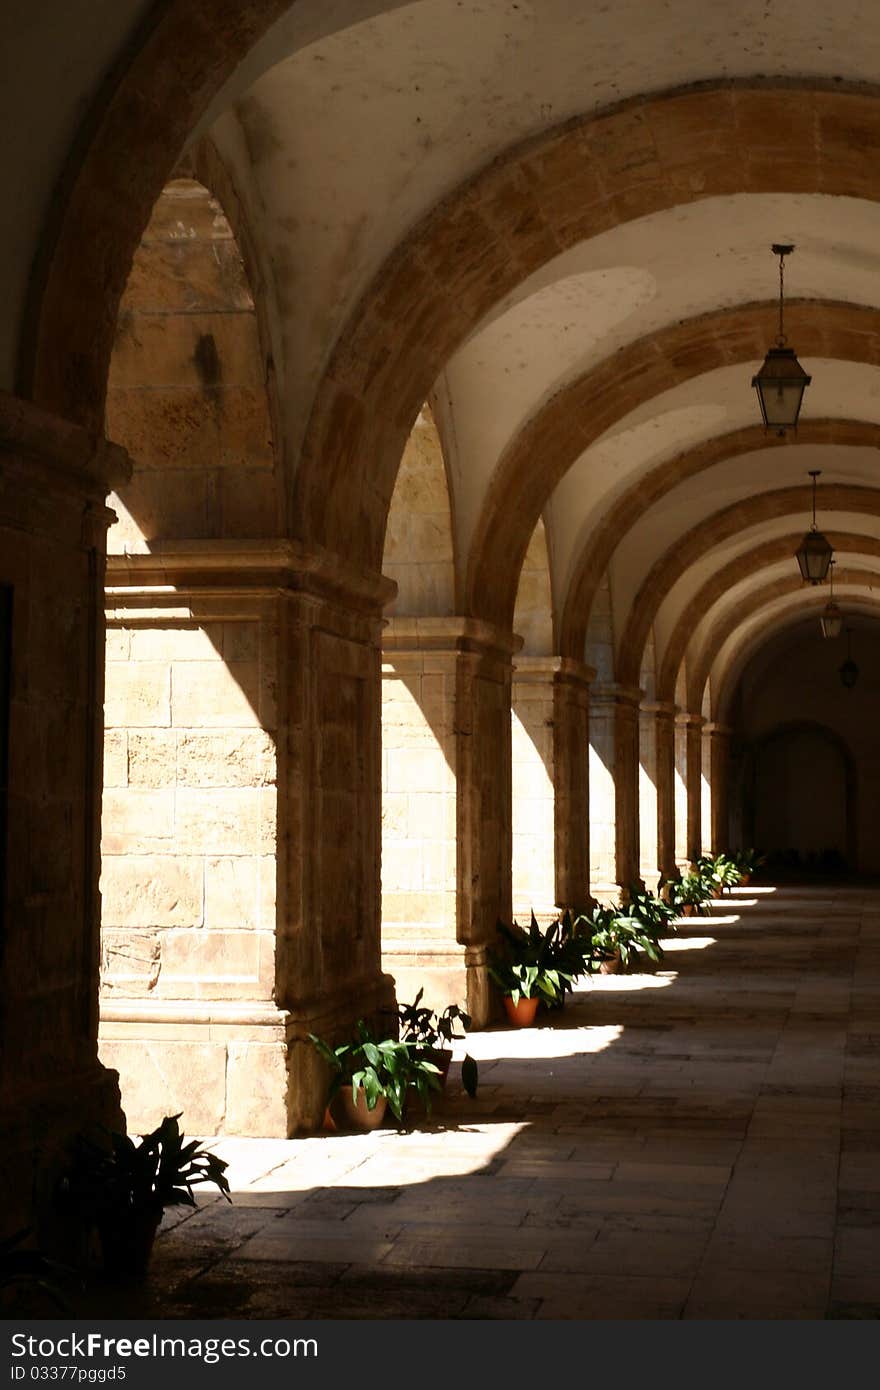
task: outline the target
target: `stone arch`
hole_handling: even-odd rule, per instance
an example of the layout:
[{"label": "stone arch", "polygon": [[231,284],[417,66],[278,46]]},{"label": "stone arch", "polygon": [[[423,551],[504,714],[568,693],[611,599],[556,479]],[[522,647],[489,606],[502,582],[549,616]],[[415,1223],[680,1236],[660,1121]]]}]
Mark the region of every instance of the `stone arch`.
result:
[{"label": "stone arch", "polygon": [[[622,349],[555,394],[528,422],[509,445],[496,468],[478,523],[468,564],[467,593],[469,606],[480,605],[481,615],[501,624],[509,621],[518,566],[531,526],[556,484],[582,453],[612,426],[646,400],[718,367],[759,362],[773,336],[777,306],[755,303],[717,311],[666,327]],[[801,354],[878,364],[880,360],[874,309],[826,301],[794,301],[787,308],[789,327]],[[533,467],[536,456],[548,461],[543,471]]]},{"label": "stone arch", "polygon": [[394,977],[400,998],[409,1001],[421,986],[430,1005],[442,1008],[454,996],[465,1000],[456,937],[458,751],[455,724],[459,621],[454,617],[456,587],[452,504],[446,457],[431,405],[426,401],[408,439],[391,502],[382,571],[397,584],[397,594],[388,606],[383,638],[382,697],[382,966]]},{"label": "stone arch", "polygon": [[[619,644],[621,682],[632,680],[638,671],[644,643],[660,605],[676,583],[694,563],[718,544],[763,521],[803,513],[804,507],[803,488],[790,487],[760,494],[722,509],[704,521],[658,558],[643,582],[632,605]],[[827,518],[836,510],[875,516],[880,496],[876,489],[856,485],[830,484],[818,489],[818,504]]]},{"label": "stone arch", "polygon": [[560,651],[574,655],[582,650],[597,588],[620,541],[650,507],[669,493],[680,483],[724,461],[748,454],[757,449],[797,447],[806,444],[866,446],[877,444],[877,427],[873,423],[836,419],[816,420],[808,419],[800,422],[796,436],[768,434],[760,424],[712,438],[660,465],[625,491],[604,516],[601,529],[586,538],[569,584],[560,623]]},{"label": "stone arch", "polygon": [[425,403],[409,436],[392,496],[384,544],[383,573],[397,583],[397,594],[386,611],[389,617],[442,617],[455,612],[456,569],[452,520],[452,503],[444,450],[431,407]]},{"label": "stone arch", "polygon": [[133,462],[133,477],[111,501],[122,516],[107,538],[110,552],[155,550],[165,541],[256,538],[282,533],[282,490],[278,476],[260,320],[241,248],[219,200],[201,180],[184,174],[172,180],[160,195],[136,253],[120,310],[108,377],[106,431],[126,448]]},{"label": "stone arch", "polygon": [[[300,536],[351,555],[359,563],[378,567],[387,510],[405,437],[439,370],[476,321],[523,278],[564,249],[623,220],[726,191],[820,191],[875,198],[874,170],[852,152],[873,145],[880,120],[880,102],[874,92],[851,92],[821,81],[801,85],[727,82],[633,99],[597,115],[575,120],[517,146],[464,184],[429,214],[390,257],[340,334],[312,412],[296,486],[295,513]],[[91,145],[69,179],[69,193],[42,256],[22,352],[22,389],[60,413],[91,421],[100,416],[109,351],[108,332],[136,242],[155,198],[195,121],[236,61],[276,14],[274,5],[253,6],[234,28],[208,22],[202,5],[195,16],[179,1],[155,28],[97,121]],[[112,218],[102,180],[106,168],[125,167],[138,146],[145,145],[137,191],[112,183]],[[135,91],[166,95],[169,113],[152,127],[130,96]],[[516,575],[541,504],[522,508],[523,536],[509,557]],[[767,129],[785,129],[787,139],[765,160],[748,155],[752,143],[764,151]],[[499,558],[490,544],[474,570],[471,597]],[[506,581],[492,606],[508,621],[515,597]],[[513,505],[532,501],[529,487],[520,479]],[[678,349],[685,357],[697,344],[686,333]],[[196,36],[202,69],[189,51]],[[748,356],[759,357],[762,343],[753,342]],[[117,229],[108,255],[107,227]],[[753,312],[746,333],[757,327]]]},{"label": "stone arch", "polygon": [[[658,682],[658,699],[672,701],[688,643],[702,620],[712,608],[745,573],[755,573],[776,561],[792,557],[803,537],[803,530],[762,543],[746,554],[737,557],[719,570],[693,597],[679,618],[666,646]],[[880,558],[880,540],[874,537],[833,531],[827,528],[825,533],[835,552],[849,551]]]},{"label": "stone arch", "polygon": [[[195,173],[218,176],[221,168],[204,145],[162,191],[138,249],[122,300],[107,401],[109,431],[124,440],[135,468],[115,500],[124,520],[109,535],[103,803],[101,1059],[118,1070],[128,1124],[144,1130],[179,1109],[202,1131],[287,1134],[291,1123],[286,1051],[272,1011],[287,990],[276,905],[286,886],[286,865],[277,845],[285,840],[287,811],[276,789],[286,774],[284,740],[278,740],[279,617],[271,586],[260,585],[259,566],[283,533],[283,502],[276,465],[266,353],[244,259],[221,202]],[[204,999],[223,999],[227,1018],[240,1030],[235,1045],[212,1030]],[[161,1026],[170,1008],[179,1032]],[[205,575],[218,587],[206,594]]]},{"label": "stone arch", "polygon": [[[746,803],[743,818],[745,832],[750,843],[764,842],[758,831],[758,785],[762,763],[770,749],[775,745],[805,736],[832,749],[842,765],[844,773],[845,857],[849,871],[858,871],[858,768],[850,746],[840,734],[818,721],[801,719],[788,721],[778,725],[759,738],[748,751],[749,776],[744,791]],[[816,805],[816,794],[796,797],[797,802],[811,808]],[[818,797],[820,803],[826,798]]]},{"label": "stone arch", "polygon": [[[705,644],[688,673],[688,702],[691,709],[701,708],[713,666],[727,640],[734,635],[740,625],[778,599],[802,594],[805,586],[799,575],[795,574],[790,577],[776,579],[751,595],[748,600],[737,606],[737,610],[721,619],[707,637]],[[872,570],[840,570],[835,579],[842,593],[846,587],[864,588],[869,591],[877,583],[878,575]],[[828,601],[824,591],[815,605],[820,608]]]}]

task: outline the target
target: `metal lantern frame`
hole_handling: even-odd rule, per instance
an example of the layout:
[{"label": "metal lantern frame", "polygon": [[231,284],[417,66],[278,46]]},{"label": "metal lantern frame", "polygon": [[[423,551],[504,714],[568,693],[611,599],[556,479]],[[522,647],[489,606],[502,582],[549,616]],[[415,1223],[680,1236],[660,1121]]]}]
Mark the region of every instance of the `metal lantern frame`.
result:
[{"label": "metal lantern frame", "polygon": [[788,429],[796,430],[805,389],[813,380],[800,364],[793,349],[787,346],[787,339],[784,330],[784,258],[795,250],[793,244],[773,244],[771,250],[779,259],[779,327],[776,346],[769,349],[761,369],[752,379],[752,385],[757,393],[765,430],[773,429],[782,437]]},{"label": "metal lantern frame", "polygon": [[833,572],[835,561],[831,560],[829,568],[830,599],[820,615],[820,627],[823,638],[830,639],[838,639],[842,631],[843,619],[843,614],[839,606],[834,600],[833,587]]},{"label": "metal lantern frame", "polygon": [[812,523],[795,555],[802,579],[814,585],[824,582],[834,555],[833,549],[825,536],[817,529],[816,514],[816,481],[822,470],[809,470],[809,475],[812,479]]}]

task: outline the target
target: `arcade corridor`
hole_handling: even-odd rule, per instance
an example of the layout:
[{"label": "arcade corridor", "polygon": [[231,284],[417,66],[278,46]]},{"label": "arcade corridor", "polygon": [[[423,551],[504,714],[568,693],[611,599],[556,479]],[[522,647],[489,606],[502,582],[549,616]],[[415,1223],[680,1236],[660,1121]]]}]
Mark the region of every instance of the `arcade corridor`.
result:
[{"label": "arcade corridor", "polygon": [[876,1071],[880,891],[873,887],[738,889],[703,918],[682,922],[660,969],[652,974],[595,978],[551,1029],[488,1031],[467,1040],[482,1065],[478,1100],[470,1102],[454,1081],[439,1122],[404,1135],[387,1129],[368,1135],[217,1142],[232,1166],[234,1206],[216,1200],[162,1232],[148,1286],[137,1296],[99,1288],[91,1295],[106,1316],[134,1313],[172,1317],[671,1318],[875,1318],[880,1312],[877,1226],[880,1219],[880,1094]]}]

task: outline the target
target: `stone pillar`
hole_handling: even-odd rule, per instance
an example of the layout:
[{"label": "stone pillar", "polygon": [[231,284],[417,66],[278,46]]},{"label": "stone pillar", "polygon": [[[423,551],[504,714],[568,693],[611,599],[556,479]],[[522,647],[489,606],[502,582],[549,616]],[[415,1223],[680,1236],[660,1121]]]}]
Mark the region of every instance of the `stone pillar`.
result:
[{"label": "stone pillar", "polygon": [[684,718],[686,725],[687,753],[687,854],[689,861],[694,862],[702,853],[702,801],[703,795],[702,732],[704,721],[701,715],[687,714]]},{"label": "stone pillar", "polygon": [[371,1018],[393,1001],[393,986],[380,967],[380,613],[389,582],[353,572],[335,558],[285,541],[167,543],[161,551],[114,558],[108,592],[113,634],[109,647],[107,789],[104,808],[105,996],[102,1011],[102,1054],[120,1069],[125,1106],[137,1128],[179,1109],[189,1131],[285,1136],[321,1123],[326,1078],[307,1034],[337,1039],[361,1016]]},{"label": "stone pillar", "polygon": [[592,890],[599,899],[617,897],[638,879],[639,843],[638,770],[638,710],[642,692],[637,689],[608,684],[592,687],[590,708],[590,778],[591,838],[593,875]]},{"label": "stone pillar", "polygon": [[99,927],[99,849],[104,641],[102,599],[107,527],[114,515],[103,505],[106,494],[129,474],[125,452],[19,399],[0,392],[0,582],[7,618],[0,684],[6,768],[0,774],[6,795],[0,822],[6,829],[0,860],[0,1121],[4,1177],[4,1206],[0,1235],[29,1224],[44,1243],[52,1240],[51,1194],[75,1133],[96,1122],[122,1126],[116,1073],[99,1065],[97,1054]]},{"label": "stone pillar", "polygon": [[486,950],[495,942],[497,919],[511,919],[511,657],[520,640],[477,621],[458,617],[417,618],[395,617],[387,623],[384,639],[382,940],[384,966],[394,975],[399,996],[409,999],[423,986],[427,1003],[442,1006],[451,1001],[465,1003],[477,1027],[486,1025],[493,1007],[486,966]]},{"label": "stone pillar", "polygon": [[675,877],[678,867],[676,853],[676,809],[675,716],[676,708],[672,703],[657,702],[647,707],[653,711],[656,767],[657,845],[657,863],[661,880]]},{"label": "stone pillar", "polygon": [[726,853],[730,847],[729,806],[730,768],[730,741],[732,730],[731,726],[719,723],[708,723],[703,730],[709,745],[709,764],[711,847],[713,854]]},{"label": "stone pillar", "polygon": [[[640,858],[639,863],[639,875],[650,891],[656,891],[664,874],[661,868],[661,778],[660,759],[661,755],[660,712],[666,708],[655,701],[642,705],[639,714],[639,797],[638,801]],[[669,778],[662,794],[667,797],[674,790],[669,767],[664,767],[663,774]],[[668,720],[670,741],[662,751],[665,757],[671,752],[671,714]]]},{"label": "stone pillar", "polygon": [[511,657],[521,644],[521,639],[484,623],[468,619],[462,632],[457,677],[456,715],[458,786],[458,940],[464,945],[467,974],[467,1006],[476,1026],[482,1027],[499,1012],[488,976],[487,953],[497,939],[497,920],[510,921],[512,915],[511,746]]},{"label": "stone pillar", "polygon": [[555,802],[555,825],[556,905],[581,912],[592,903],[590,891],[590,790],[589,786],[590,686],[595,676],[594,668],[567,658],[560,658],[554,682],[553,743]]},{"label": "stone pillar", "polygon": [[533,911],[546,924],[565,906],[582,911],[589,903],[589,794],[588,779],[589,685],[594,675],[593,669],[565,657],[517,657],[513,667],[513,914],[521,921]]},{"label": "stone pillar", "polygon": [[690,716],[680,711],[675,715],[674,724],[674,826],[675,862],[679,871],[686,871],[690,863],[688,844],[688,723]]},{"label": "stone pillar", "polygon": [[387,622],[383,638],[382,740],[383,781],[382,822],[382,966],[395,978],[398,997],[408,1003],[422,987],[427,1005],[442,1009],[449,1001],[464,1004],[467,991],[464,952],[457,939],[457,745],[455,712],[459,647],[465,623],[458,618],[393,618]]}]

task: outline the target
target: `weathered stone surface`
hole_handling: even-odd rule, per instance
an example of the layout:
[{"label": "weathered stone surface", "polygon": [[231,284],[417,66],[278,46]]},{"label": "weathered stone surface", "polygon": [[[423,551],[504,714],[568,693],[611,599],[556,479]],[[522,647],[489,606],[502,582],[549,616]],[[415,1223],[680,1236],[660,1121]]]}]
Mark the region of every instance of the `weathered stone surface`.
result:
[{"label": "weathered stone surface", "polygon": [[109,926],[141,926],[168,927],[200,925],[203,919],[203,860],[173,854],[157,855],[105,855],[102,865],[101,886],[104,925]]},{"label": "weathered stone surface", "polygon": [[107,991],[118,991],[127,996],[148,995],[154,988],[159,977],[161,951],[158,932],[126,931],[106,927],[102,934],[102,990]]},{"label": "weathered stone surface", "polygon": [[273,782],[275,775],[275,751],[273,737],[261,730],[248,731],[233,730],[213,733],[181,731],[177,734],[177,765],[180,784],[191,788],[212,787],[263,786]]},{"label": "weathered stone surface", "polygon": [[104,710],[105,723],[108,728],[127,728],[169,726],[171,722],[171,672],[168,664],[159,662],[140,662],[132,665],[116,662],[108,666]]},{"label": "weathered stone surface", "polygon": [[245,1041],[231,1041],[228,1045],[226,1128],[232,1133],[242,1135],[287,1134],[289,1120],[287,1049],[283,1044],[264,1044]]},{"label": "weathered stone surface", "polygon": [[158,1125],[165,1115],[183,1112],[182,1123],[187,1133],[211,1135],[222,1131],[225,1119],[226,1047],[222,1044],[179,1042],[156,1043],[143,1039],[105,1039],[100,1046],[100,1057],[104,1065],[118,1070],[122,1079],[123,1105],[134,1133],[144,1132]]}]

